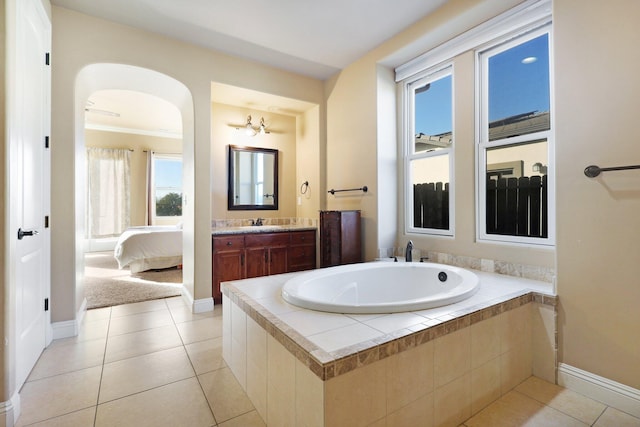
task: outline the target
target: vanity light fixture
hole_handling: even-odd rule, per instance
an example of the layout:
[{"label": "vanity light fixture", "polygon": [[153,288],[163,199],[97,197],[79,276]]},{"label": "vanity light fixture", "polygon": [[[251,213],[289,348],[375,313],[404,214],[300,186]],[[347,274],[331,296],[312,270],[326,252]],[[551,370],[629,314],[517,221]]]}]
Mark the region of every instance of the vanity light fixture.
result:
[{"label": "vanity light fixture", "polygon": [[255,136],[259,133],[263,135],[265,134],[269,134],[271,132],[266,130],[266,126],[263,117],[261,117],[259,127],[255,128],[253,126],[251,122],[251,115],[248,115],[247,120],[245,127],[245,132],[247,136]]},{"label": "vanity light fixture", "polygon": [[245,132],[247,136],[254,136],[256,135],[256,131],[253,127],[251,121],[251,115],[248,115],[247,120],[247,122],[245,126]]}]

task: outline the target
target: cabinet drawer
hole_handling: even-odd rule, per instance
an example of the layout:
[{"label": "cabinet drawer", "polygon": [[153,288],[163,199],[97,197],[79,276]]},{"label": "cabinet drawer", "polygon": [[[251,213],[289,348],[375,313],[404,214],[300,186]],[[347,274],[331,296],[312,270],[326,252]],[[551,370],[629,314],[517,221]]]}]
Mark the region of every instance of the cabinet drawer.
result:
[{"label": "cabinet drawer", "polygon": [[294,245],[307,244],[311,244],[315,245],[315,231],[298,231],[294,232],[291,232],[291,244]]},{"label": "cabinet drawer", "polygon": [[279,246],[286,246],[289,242],[289,233],[284,232],[282,233],[265,233],[247,234],[245,237],[245,243],[246,247],[256,247]]},{"label": "cabinet drawer", "polygon": [[315,266],[316,249],[314,245],[299,245],[301,246],[290,247],[288,251],[289,263],[290,266],[307,265]]},{"label": "cabinet drawer", "polygon": [[216,251],[236,249],[240,249],[244,248],[244,236],[237,236],[225,236],[213,237],[213,250]]}]

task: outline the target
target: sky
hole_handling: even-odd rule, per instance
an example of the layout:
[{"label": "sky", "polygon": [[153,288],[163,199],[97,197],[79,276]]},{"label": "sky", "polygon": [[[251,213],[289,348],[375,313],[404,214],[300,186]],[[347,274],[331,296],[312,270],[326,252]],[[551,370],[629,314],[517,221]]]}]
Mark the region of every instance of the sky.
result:
[{"label": "sky", "polygon": [[[531,111],[549,111],[550,106],[549,95],[549,74],[548,35],[544,34],[538,37],[502,52],[489,57],[489,122]],[[452,131],[452,77],[448,75],[431,83],[429,89],[415,96],[415,134],[422,133],[426,135],[435,135]]]},{"label": "sky", "polygon": [[179,187],[181,190],[182,184],[182,163],[181,159],[175,159],[177,160],[156,158],[154,161],[155,187],[161,191],[156,191],[156,197],[161,197],[172,191],[162,191],[161,188],[172,187]]}]

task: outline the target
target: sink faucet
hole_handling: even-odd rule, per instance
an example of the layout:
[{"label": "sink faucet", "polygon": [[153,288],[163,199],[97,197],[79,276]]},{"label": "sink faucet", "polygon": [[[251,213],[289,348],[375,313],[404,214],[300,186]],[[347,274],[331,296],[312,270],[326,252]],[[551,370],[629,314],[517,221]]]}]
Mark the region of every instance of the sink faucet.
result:
[{"label": "sink faucet", "polygon": [[410,239],[409,242],[407,244],[405,251],[405,261],[408,262],[412,262],[412,257],[413,243]]},{"label": "sink faucet", "polygon": [[254,221],[255,220],[251,220],[252,225],[255,226],[262,226],[263,224],[263,220],[262,218],[258,218]]}]

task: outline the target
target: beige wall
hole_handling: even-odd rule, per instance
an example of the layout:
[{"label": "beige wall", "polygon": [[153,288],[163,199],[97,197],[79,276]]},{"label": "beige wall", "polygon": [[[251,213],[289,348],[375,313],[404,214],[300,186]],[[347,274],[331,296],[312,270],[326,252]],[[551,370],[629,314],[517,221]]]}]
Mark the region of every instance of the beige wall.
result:
[{"label": "beige wall", "polygon": [[225,55],[143,31],[97,19],[62,8],[53,7],[53,103],[52,138],[57,145],[52,154],[52,237],[52,298],[55,302],[52,311],[52,321],[57,322],[73,319],[82,301],[74,295],[74,283],[82,277],[76,274],[79,262],[73,255],[77,246],[73,235],[81,219],[70,214],[68,207],[74,205],[75,178],[72,165],[75,157],[75,110],[74,87],[77,75],[87,64],[102,63],[128,64],[151,69],[177,79],[187,87],[193,97],[194,119],[193,129],[185,130],[195,136],[194,147],[184,147],[185,163],[190,169],[192,181],[183,183],[192,195],[184,212],[193,212],[192,218],[185,219],[185,227],[191,221],[193,232],[193,282],[184,284],[194,289],[193,298],[200,299],[211,296],[211,243],[210,239],[212,166],[211,159],[211,82],[214,81],[318,104],[323,104],[322,85],[319,81]]},{"label": "beige wall", "polygon": [[141,226],[146,225],[146,197],[147,175],[147,152],[182,154],[182,141],[178,139],[136,134],[85,129],[85,146],[103,148],[124,148],[132,150],[131,156],[130,209],[131,226]]},{"label": "beige wall", "polygon": [[[213,170],[213,175],[211,189],[211,219],[230,219],[296,217],[296,196],[295,192],[296,172],[296,117],[242,108],[218,103],[212,103],[211,126],[212,139],[211,158]],[[229,144],[233,145],[275,149],[279,150],[279,173],[278,189],[279,193],[278,210],[229,211],[227,207],[228,155],[227,151]],[[260,122],[260,118],[264,116],[265,122],[272,133],[264,135],[247,136],[245,132],[228,125],[245,123],[248,115],[252,115],[252,125],[257,126]]]},{"label": "beige wall", "polygon": [[636,45],[640,35],[637,19],[640,14],[640,3],[634,0],[618,0],[611,2],[556,0],[554,4],[554,47],[556,98],[556,136],[558,225],[557,260],[558,291],[560,304],[559,317],[560,361],[636,388],[640,388],[640,343],[638,329],[640,322],[640,171],[608,172],[595,179],[585,177],[582,169],[591,164],[607,167],[640,163],[640,129],[637,125],[640,66],[640,54]]},{"label": "beige wall", "polygon": [[[316,106],[297,117],[296,134],[296,178],[295,183],[296,205],[296,215],[301,218],[319,219],[319,210],[324,206],[326,188],[324,184],[324,144],[320,144],[321,137],[320,120],[320,106]],[[300,193],[304,182],[310,183],[304,194]]]}]

